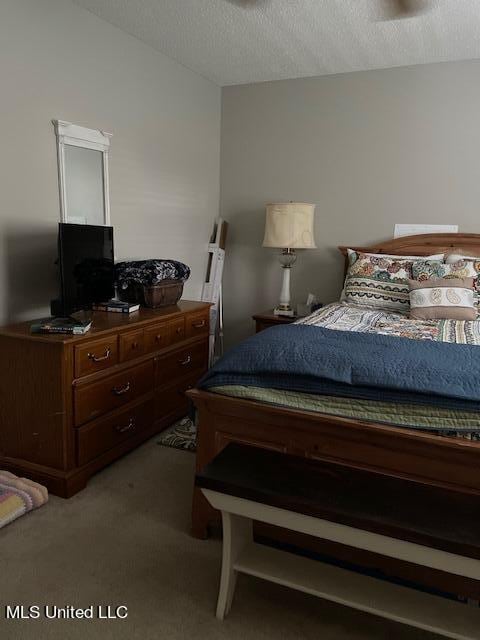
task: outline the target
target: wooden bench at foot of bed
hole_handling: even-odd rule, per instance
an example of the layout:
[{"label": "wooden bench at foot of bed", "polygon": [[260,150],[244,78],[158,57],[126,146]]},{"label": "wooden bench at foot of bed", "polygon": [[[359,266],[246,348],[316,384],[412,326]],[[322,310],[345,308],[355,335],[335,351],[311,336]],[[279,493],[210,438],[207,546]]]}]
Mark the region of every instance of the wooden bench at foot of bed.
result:
[{"label": "wooden bench at foot of bed", "polygon": [[381,478],[375,473],[350,469],[340,465],[311,461],[241,445],[231,444],[196,476],[196,483],[210,503],[222,512],[224,538],[221,580],[216,615],[221,621],[229,612],[233,599],[237,574],[245,573],[389,619],[404,623],[457,640],[474,640],[480,638],[480,609],[350,572],[255,543],[253,537],[253,521],[267,522],[325,539],[342,542],[366,550],[380,549],[385,555],[480,581],[480,497],[393,478]]},{"label": "wooden bench at foot of bed", "polygon": [[[452,438],[441,437],[408,430],[267,405],[199,390],[187,392],[198,410],[197,472],[202,470],[230,441],[282,453],[323,461],[336,462],[352,468],[371,470],[384,476],[410,479],[428,485],[456,490],[460,493],[480,495],[480,444]],[[480,584],[459,576],[452,576],[439,570],[424,568],[420,570],[414,564],[385,557],[374,552],[355,549],[337,542],[319,540],[307,535],[265,524],[256,526],[256,535],[291,546],[311,551],[394,578],[398,578],[447,592],[480,599]],[[203,539],[208,536],[210,527],[220,524],[220,516],[196,487],[194,494],[192,512],[192,534]]]}]

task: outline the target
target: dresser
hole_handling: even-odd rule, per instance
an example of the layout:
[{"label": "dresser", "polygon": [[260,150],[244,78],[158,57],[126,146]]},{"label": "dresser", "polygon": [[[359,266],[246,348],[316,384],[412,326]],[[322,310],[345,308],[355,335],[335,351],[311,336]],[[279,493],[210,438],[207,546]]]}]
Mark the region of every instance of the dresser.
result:
[{"label": "dresser", "polygon": [[189,405],[184,391],[192,388],[208,367],[209,303],[182,301],[175,306],[156,310],[142,309],[132,314],[94,312],[92,329],[83,336],[61,335],[31,335],[29,322],[0,328],[0,468],[41,482],[55,495],[69,497],[81,490],[93,474],[187,413]]}]

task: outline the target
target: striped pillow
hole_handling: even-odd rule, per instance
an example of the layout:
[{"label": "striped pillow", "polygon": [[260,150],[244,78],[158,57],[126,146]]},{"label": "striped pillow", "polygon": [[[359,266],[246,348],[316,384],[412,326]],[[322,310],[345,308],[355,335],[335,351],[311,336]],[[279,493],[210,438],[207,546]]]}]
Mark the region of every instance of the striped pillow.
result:
[{"label": "striped pillow", "polygon": [[408,312],[409,302],[409,290],[408,281],[412,276],[412,259],[395,259],[385,256],[352,252],[349,256],[349,266],[344,286],[343,299],[349,303],[376,308],[388,309],[394,311]]},{"label": "striped pillow", "polygon": [[477,311],[474,305],[473,278],[437,278],[423,281],[410,280],[410,317],[417,319],[435,319],[476,320]]}]

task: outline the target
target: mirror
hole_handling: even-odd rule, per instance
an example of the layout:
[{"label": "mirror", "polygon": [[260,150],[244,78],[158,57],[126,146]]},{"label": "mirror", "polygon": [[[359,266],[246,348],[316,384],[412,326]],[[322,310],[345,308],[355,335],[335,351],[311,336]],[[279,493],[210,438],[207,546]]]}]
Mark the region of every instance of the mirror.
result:
[{"label": "mirror", "polygon": [[102,152],[95,150],[69,145],[65,145],[65,166],[66,200],[68,215],[68,222],[80,224],[88,224],[101,225],[105,223],[103,172],[103,161]]},{"label": "mirror", "polygon": [[57,144],[61,221],[70,223],[100,225],[110,225],[110,220],[108,184],[108,153],[111,135],[102,131],[89,129],[63,121],[55,120],[54,124],[57,137]]}]

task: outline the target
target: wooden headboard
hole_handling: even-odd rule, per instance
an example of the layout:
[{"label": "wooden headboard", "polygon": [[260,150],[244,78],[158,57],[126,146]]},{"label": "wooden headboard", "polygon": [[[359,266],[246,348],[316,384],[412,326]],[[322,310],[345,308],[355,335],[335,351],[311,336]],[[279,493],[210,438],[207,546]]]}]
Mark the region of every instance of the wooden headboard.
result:
[{"label": "wooden headboard", "polygon": [[434,234],[425,234],[406,236],[377,243],[378,244],[366,247],[348,246],[337,247],[346,258],[345,274],[348,268],[348,260],[347,249],[349,248],[359,252],[381,254],[425,256],[440,253],[448,252],[480,257],[480,234],[452,233],[438,233]]},{"label": "wooden headboard", "polygon": [[368,247],[344,246],[337,247],[346,258],[348,248],[361,252],[370,253],[401,255],[415,255],[426,256],[432,254],[447,252],[461,253],[467,255],[480,256],[480,234],[450,233],[438,233],[434,234],[426,234],[406,236],[381,242]]}]

